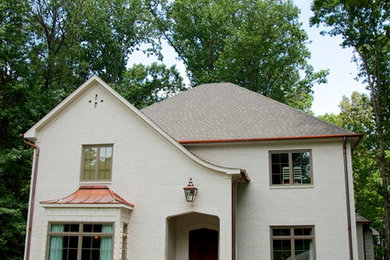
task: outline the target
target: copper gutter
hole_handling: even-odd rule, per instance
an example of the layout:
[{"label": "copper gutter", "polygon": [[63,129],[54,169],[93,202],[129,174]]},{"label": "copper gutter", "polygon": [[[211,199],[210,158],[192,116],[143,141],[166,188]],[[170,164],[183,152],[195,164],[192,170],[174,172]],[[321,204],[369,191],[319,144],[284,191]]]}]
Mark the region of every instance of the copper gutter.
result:
[{"label": "copper gutter", "polygon": [[25,259],[28,260],[30,259],[31,241],[31,237],[33,220],[33,216],[35,203],[36,187],[36,182],[38,170],[38,164],[40,151],[40,147],[38,145],[31,143],[27,141],[26,140],[22,134],[23,142],[30,146],[32,146],[35,150],[34,168],[33,171],[33,182],[31,188],[31,198],[29,212],[29,217],[28,215],[29,220],[27,230],[27,242],[26,246]]},{"label": "copper gutter", "polygon": [[250,179],[245,170],[242,169],[240,172],[241,173],[241,177],[237,179],[232,182],[231,202],[232,203],[231,207],[232,213],[232,255],[231,260],[235,260],[236,258],[236,200],[237,188],[237,184],[245,182],[250,182]]},{"label": "copper gutter", "polygon": [[348,234],[349,257],[350,260],[353,260],[353,249],[352,244],[351,217],[351,211],[350,207],[351,207],[350,203],[349,184],[348,172],[347,157],[346,147],[347,141],[347,137],[344,137],[343,142],[343,156],[344,170],[345,184],[346,200],[347,214]]},{"label": "copper gutter", "polygon": [[225,139],[216,139],[194,140],[185,140],[177,141],[181,144],[188,144],[205,143],[209,143],[230,142],[236,142],[257,141],[263,141],[284,140],[289,140],[310,139],[317,139],[328,138],[353,137],[357,137],[361,139],[363,135],[361,134],[350,134],[346,135],[328,135],[306,136],[300,136],[280,137],[258,138],[247,138]]}]

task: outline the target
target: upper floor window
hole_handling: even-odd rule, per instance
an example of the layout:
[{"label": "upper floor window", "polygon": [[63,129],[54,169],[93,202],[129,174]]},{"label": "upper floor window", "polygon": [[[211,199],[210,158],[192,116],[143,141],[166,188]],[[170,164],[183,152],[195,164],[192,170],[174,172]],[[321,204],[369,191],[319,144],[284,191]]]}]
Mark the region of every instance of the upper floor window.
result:
[{"label": "upper floor window", "polygon": [[83,160],[81,180],[83,181],[106,180],[111,180],[112,156],[112,145],[84,145],[83,148]]},{"label": "upper floor window", "polygon": [[311,159],[311,151],[270,151],[271,177],[271,185],[288,185],[311,184],[312,182]]}]

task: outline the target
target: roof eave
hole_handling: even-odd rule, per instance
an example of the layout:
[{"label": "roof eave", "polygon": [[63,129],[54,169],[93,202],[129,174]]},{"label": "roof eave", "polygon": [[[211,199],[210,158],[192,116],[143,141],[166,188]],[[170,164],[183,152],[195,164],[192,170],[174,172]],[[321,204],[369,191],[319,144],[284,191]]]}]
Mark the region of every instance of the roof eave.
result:
[{"label": "roof eave", "polygon": [[356,138],[358,139],[354,142],[353,149],[355,148],[362,138],[364,136],[361,134],[340,134],[336,135],[327,135],[305,136],[297,136],[279,137],[257,138],[245,138],[223,139],[214,139],[192,140],[179,140],[178,142],[183,145],[187,144],[210,143],[220,143],[241,142],[265,141],[291,140],[310,139],[320,139],[341,138],[345,137],[350,138]]},{"label": "roof eave", "polygon": [[121,203],[85,203],[81,204],[71,203],[56,203],[44,202],[40,202],[41,205],[45,208],[124,208],[129,210],[133,210],[134,206],[129,205]]}]

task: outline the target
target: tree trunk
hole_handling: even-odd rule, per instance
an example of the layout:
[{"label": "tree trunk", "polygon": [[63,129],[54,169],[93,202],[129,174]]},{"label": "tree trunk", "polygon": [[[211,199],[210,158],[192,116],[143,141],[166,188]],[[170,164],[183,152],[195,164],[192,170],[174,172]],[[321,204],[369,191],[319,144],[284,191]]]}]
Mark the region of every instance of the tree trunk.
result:
[{"label": "tree trunk", "polygon": [[390,259],[390,211],[389,190],[388,186],[389,184],[385,160],[386,160],[385,153],[385,144],[383,126],[383,121],[381,115],[382,110],[381,95],[386,93],[382,93],[380,77],[379,70],[379,59],[377,55],[375,58],[374,72],[370,73],[368,62],[365,55],[363,51],[357,51],[362,59],[365,70],[367,74],[367,80],[369,87],[373,109],[375,121],[375,129],[377,136],[377,146],[376,151],[379,164],[379,168],[382,182],[382,189],[383,199],[384,213],[385,239],[385,251],[386,259]]}]

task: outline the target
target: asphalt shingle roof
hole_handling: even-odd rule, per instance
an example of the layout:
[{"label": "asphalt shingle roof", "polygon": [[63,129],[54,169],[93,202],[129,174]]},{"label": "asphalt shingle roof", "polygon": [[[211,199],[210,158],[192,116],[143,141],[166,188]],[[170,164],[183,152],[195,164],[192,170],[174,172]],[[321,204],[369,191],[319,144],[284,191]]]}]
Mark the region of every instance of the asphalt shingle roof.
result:
[{"label": "asphalt shingle roof", "polygon": [[231,83],[213,83],[209,84],[203,84],[145,108],[141,111],[165,131],[178,141],[249,139],[324,136],[341,135],[355,135],[353,133],[300,111],[256,93]]}]

